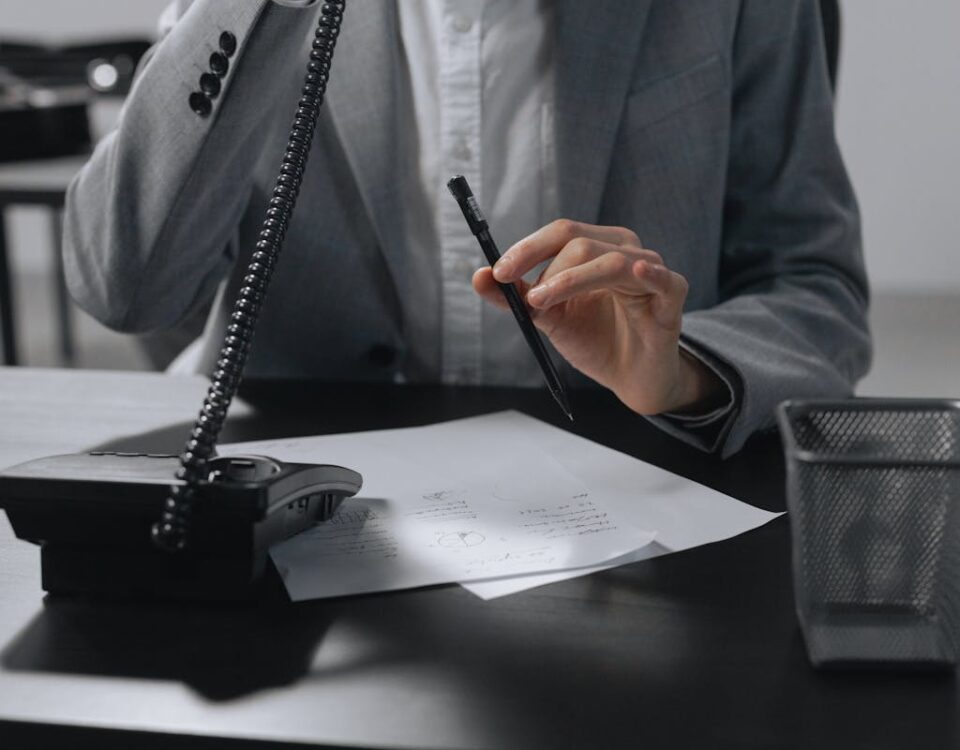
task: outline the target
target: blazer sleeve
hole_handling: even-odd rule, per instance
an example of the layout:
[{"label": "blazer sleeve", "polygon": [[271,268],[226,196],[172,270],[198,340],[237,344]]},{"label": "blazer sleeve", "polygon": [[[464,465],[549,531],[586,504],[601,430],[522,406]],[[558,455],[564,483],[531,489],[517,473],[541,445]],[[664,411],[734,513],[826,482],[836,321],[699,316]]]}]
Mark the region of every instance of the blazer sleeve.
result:
[{"label": "blazer sleeve", "polygon": [[[109,327],[134,333],[173,325],[214,292],[235,257],[234,236],[250,194],[255,164],[262,157],[264,124],[278,106],[289,107],[292,115],[296,99],[276,101],[292,89],[275,85],[280,76],[302,78],[302,54],[314,13],[276,6],[271,0],[176,0],[164,16],[165,35],[146,56],[115,131],[101,141],[66,193],[64,256],[68,288],[81,307]],[[201,75],[212,72],[215,53],[223,53],[228,62],[218,95],[209,97],[209,111],[190,96],[199,95]]]},{"label": "blazer sleeve", "polygon": [[813,0],[771,3],[760,0],[744,0],[734,42],[731,138],[725,206],[719,305],[684,315],[683,340],[689,348],[716,362],[739,379],[736,402],[723,424],[704,431],[680,431],[662,420],[655,420],[682,438],[726,456],[738,450],[752,433],[775,425],[775,406],[784,399],[804,397],[846,397],[870,365],[871,347],[867,321],[868,288],[861,250],[861,235],[857,204],[834,137],[832,95],[828,79],[818,7]]}]

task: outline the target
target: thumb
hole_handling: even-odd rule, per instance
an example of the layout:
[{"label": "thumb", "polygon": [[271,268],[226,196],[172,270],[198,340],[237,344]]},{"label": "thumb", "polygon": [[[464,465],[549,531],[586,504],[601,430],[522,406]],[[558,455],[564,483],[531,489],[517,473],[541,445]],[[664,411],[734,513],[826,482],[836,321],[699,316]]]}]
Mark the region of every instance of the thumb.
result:
[{"label": "thumb", "polygon": [[[509,311],[509,306],[498,283],[494,278],[491,267],[482,267],[475,272],[472,278],[472,284],[475,292],[488,302],[503,310]],[[519,280],[514,283],[523,299],[530,287],[529,283]]]}]

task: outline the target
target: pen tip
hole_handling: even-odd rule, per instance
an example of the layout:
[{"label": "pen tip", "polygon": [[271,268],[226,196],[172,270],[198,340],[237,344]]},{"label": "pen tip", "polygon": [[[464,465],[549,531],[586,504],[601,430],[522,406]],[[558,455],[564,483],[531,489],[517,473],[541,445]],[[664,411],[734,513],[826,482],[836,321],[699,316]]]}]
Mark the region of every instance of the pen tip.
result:
[{"label": "pen tip", "polygon": [[551,390],[555,400],[565,414],[571,422],[574,421],[573,413],[565,393],[561,390],[557,389],[558,390]]}]

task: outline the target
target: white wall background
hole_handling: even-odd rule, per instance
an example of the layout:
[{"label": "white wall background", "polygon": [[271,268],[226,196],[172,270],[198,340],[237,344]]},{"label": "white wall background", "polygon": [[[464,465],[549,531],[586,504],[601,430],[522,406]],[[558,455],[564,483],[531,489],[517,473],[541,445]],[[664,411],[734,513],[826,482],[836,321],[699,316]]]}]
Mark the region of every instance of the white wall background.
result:
[{"label": "white wall background", "polygon": [[960,291],[960,1],[948,0],[842,0],[843,28],[837,110],[837,134],[861,203],[868,269],[875,290]]},{"label": "white wall background", "polygon": [[[960,28],[959,0],[841,0],[844,23],[837,118],[838,136],[861,203],[869,271],[875,290],[941,291],[960,290]],[[0,0],[0,34],[42,36],[50,39],[129,33],[152,33],[156,19],[168,0]],[[29,217],[14,225],[15,240],[34,231]],[[32,267],[41,253],[33,251],[20,260]]]},{"label": "white wall background", "polygon": [[6,36],[21,35],[57,40],[80,37],[109,36],[128,33],[149,34],[154,30],[160,13],[169,0],[0,0],[0,33]]}]

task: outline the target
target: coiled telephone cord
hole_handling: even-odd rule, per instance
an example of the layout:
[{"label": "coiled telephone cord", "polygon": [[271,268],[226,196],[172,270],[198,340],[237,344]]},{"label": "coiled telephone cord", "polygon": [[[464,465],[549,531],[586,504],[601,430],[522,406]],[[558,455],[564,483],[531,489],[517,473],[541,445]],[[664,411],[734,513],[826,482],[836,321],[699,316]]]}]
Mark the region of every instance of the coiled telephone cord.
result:
[{"label": "coiled telephone cord", "polygon": [[346,0],[327,0],[322,6],[303,86],[280,170],[255,248],[235,304],[205,400],[181,456],[177,476],[184,484],[172,486],[160,518],[152,527],[151,534],[154,544],[165,551],[178,552],[188,545],[192,513],[200,484],[207,476],[207,462],[212,456],[230,404],[236,394],[250,349],[260,310],[296,204],[327,85]]}]

